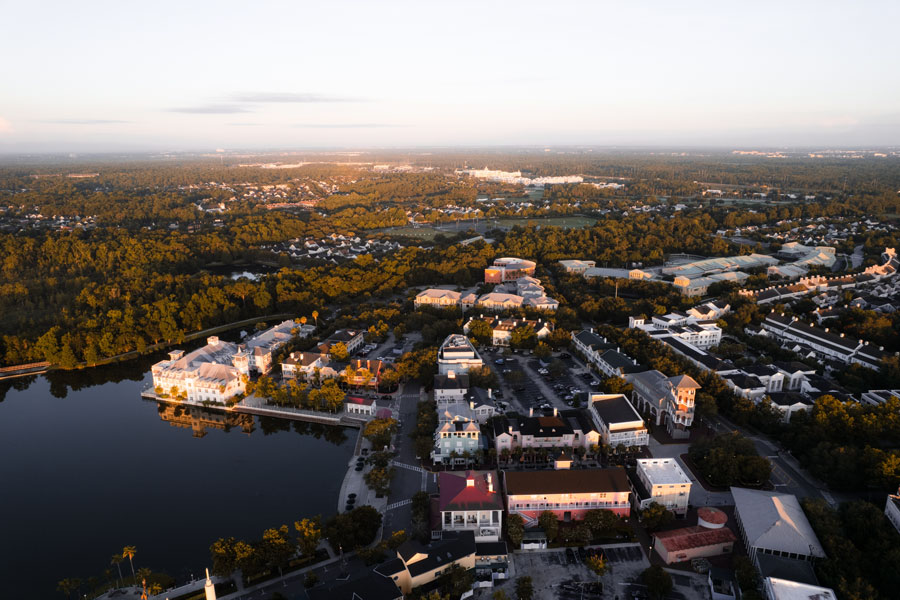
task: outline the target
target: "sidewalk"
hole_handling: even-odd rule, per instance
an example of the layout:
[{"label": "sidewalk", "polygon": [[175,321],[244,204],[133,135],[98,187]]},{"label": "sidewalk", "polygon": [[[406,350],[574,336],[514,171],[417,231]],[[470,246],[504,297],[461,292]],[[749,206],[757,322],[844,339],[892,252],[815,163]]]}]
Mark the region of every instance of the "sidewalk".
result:
[{"label": "sidewalk", "polygon": [[[337,501],[337,513],[345,512],[346,502],[350,493],[356,493],[356,502],[352,505],[356,507],[370,505],[384,515],[388,503],[388,497],[377,498],[376,493],[367,486],[364,480],[364,475],[372,468],[367,464],[362,471],[355,471],[358,457],[355,452],[348,461],[348,466]],[[361,442],[356,449],[371,448],[371,443],[360,435]]]}]

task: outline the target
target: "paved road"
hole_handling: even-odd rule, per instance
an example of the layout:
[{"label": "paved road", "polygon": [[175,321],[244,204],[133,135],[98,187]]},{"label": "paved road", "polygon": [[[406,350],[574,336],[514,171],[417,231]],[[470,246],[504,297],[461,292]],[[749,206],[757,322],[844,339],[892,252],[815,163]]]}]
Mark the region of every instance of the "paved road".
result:
[{"label": "paved road", "polygon": [[432,475],[421,468],[421,461],[416,457],[413,442],[410,438],[416,427],[416,408],[420,399],[421,387],[417,381],[404,384],[398,397],[394,402],[400,416],[401,426],[400,431],[395,438],[396,463],[403,466],[395,466],[395,476],[392,482],[388,502],[393,507],[388,510],[384,520],[383,539],[388,538],[394,531],[407,529],[411,518],[411,506],[403,501],[409,500],[417,491],[436,491],[436,484]]},{"label": "paved road", "polygon": [[769,459],[773,466],[771,480],[777,491],[792,494],[800,498],[823,498],[834,506],[843,499],[837,497],[820,482],[804,471],[797,461],[774,442],[767,438],[736,425],[721,415],[717,415],[710,423],[718,431],[738,431],[743,435],[753,440],[759,454]]}]

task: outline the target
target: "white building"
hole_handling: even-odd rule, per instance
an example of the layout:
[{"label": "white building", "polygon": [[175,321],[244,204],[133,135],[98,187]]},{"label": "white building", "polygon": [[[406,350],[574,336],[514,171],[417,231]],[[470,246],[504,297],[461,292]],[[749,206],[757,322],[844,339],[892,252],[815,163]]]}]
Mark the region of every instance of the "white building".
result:
[{"label": "white building", "polygon": [[676,312],[660,316],[654,316],[648,324],[644,318],[629,317],[629,327],[640,329],[651,335],[655,332],[666,331],[672,335],[698,348],[705,350],[716,346],[721,342],[722,330],[713,320],[702,320],[689,313]]},{"label": "white building", "polygon": [[438,351],[438,374],[445,375],[452,371],[457,374],[462,374],[473,368],[479,368],[483,366],[483,361],[467,337],[461,334],[451,334],[444,341]]},{"label": "white building", "polygon": [[162,360],[151,367],[154,388],[157,394],[197,404],[208,402],[223,404],[229,399],[245,391],[245,376],[249,374],[249,356],[235,344],[222,341],[216,336],[207,337],[207,345],[187,354],[180,350],[169,352],[169,360]]},{"label": "white building", "polygon": [[649,436],[643,420],[625,396],[620,394],[592,394],[589,405],[589,409],[602,441],[605,445],[615,447],[621,445],[628,447],[635,446],[646,446],[649,442]]},{"label": "white building", "polygon": [[675,438],[684,438],[689,436],[688,428],[692,425],[695,411],[695,403],[696,391],[701,387],[694,379],[687,375],[668,377],[655,370],[630,375],[626,378],[633,386],[632,400],[638,409],[648,411],[655,417],[656,425],[664,423],[669,434]]},{"label": "white building", "polygon": [[758,568],[761,554],[803,561],[811,561],[816,558],[825,558],[825,553],[795,495],[733,487],[731,491],[735,502],[735,515],[748,555],[753,563]]},{"label": "white building", "polygon": [[586,260],[560,260],[559,263],[565,272],[575,274],[583,274],[587,268],[595,268],[596,264],[595,261]]},{"label": "white building", "polygon": [[885,515],[900,535],[900,489],[898,489],[897,495],[888,495],[885,508]]},{"label": "white building", "polygon": [[833,590],[829,588],[772,577],[766,577],[764,580],[764,590],[766,600],[837,600],[837,596]]},{"label": "white building", "polygon": [[416,295],[414,303],[416,308],[424,306],[434,306],[442,308],[454,307],[460,304],[461,293],[455,291],[442,289],[427,289]]},{"label": "white building", "polygon": [[462,402],[465,398],[469,388],[469,376],[465,373],[457,375],[455,371],[451,370],[444,375],[435,375],[433,389],[434,398],[439,409],[444,405],[458,402]]},{"label": "white building", "polygon": [[673,511],[676,515],[683,516],[687,513],[691,486],[691,481],[678,464],[674,458],[637,459],[636,476],[641,485],[636,486],[635,495],[637,506],[640,510],[644,510],[653,502],[662,505],[667,509]]}]

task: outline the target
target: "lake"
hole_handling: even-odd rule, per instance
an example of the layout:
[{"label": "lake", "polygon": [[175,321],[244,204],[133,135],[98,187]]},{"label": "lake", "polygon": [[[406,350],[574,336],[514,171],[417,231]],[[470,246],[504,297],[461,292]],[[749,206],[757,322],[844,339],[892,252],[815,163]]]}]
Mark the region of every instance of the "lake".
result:
[{"label": "lake", "polygon": [[[137,547],[134,565],[164,571],[181,581],[200,576],[210,564],[208,546],[219,537],[259,538],[264,528],[292,523],[305,516],[333,514],[358,430],[191,409],[187,410],[140,399],[140,390],[150,382],[149,367],[163,354],[124,365],[0,381],[0,596],[4,598],[62,598],[55,586],[61,578],[101,576],[110,566],[110,557],[129,544]],[[122,573],[131,571],[126,560]]]}]

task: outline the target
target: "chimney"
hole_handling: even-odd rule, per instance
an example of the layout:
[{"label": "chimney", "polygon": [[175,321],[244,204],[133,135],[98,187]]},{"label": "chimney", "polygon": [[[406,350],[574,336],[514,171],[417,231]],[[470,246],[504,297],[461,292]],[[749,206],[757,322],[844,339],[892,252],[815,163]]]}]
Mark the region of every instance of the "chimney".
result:
[{"label": "chimney", "polygon": [[489,493],[493,493],[494,491],[492,475],[491,473],[487,473],[486,477],[487,481],[487,485],[488,491]]},{"label": "chimney", "polygon": [[469,401],[469,408],[474,411],[474,401]]},{"label": "chimney", "polygon": [[449,379],[455,379],[455,371],[453,370],[449,370],[447,373],[448,380]]},{"label": "chimney", "polygon": [[487,390],[487,394],[488,398],[493,398],[492,392],[492,388],[488,388]]},{"label": "chimney", "polygon": [[558,416],[558,411],[556,407],[554,407],[553,410],[553,416]]},{"label": "chimney", "polygon": [[475,483],[474,476],[472,472],[473,471],[467,471],[466,474],[466,487],[474,487]]},{"label": "chimney", "polygon": [[529,417],[533,417],[533,407],[532,407],[530,408],[529,409]]}]

